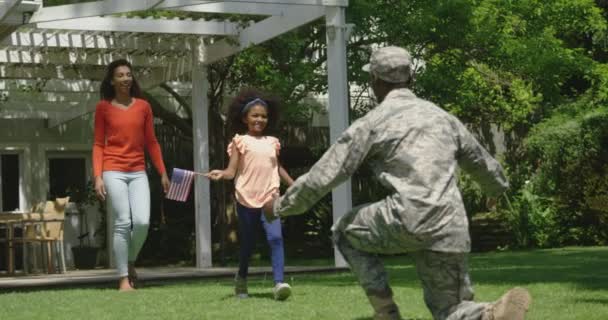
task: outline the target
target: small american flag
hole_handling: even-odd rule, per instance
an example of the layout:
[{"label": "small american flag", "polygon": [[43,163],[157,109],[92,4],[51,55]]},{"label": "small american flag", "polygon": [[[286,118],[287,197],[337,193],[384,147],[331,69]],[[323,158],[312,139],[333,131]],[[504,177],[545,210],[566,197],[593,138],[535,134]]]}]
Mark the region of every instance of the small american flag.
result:
[{"label": "small american flag", "polygon": [[168,199],[185,202],[188,197],[192,183],[196,174],[195,172],[176,168],[174,168],[172,173],[170,186],[169,190],[166,195],[167,200]]}]

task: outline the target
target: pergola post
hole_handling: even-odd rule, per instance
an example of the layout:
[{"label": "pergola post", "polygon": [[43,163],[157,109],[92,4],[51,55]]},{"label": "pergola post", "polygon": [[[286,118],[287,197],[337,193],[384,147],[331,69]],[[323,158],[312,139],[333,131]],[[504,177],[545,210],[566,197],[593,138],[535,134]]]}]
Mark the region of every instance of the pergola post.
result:
[{"label": "pergola post", "polygon": [[[328,79],[330,137],[331,143],[335,142],[340,135],[349,125],[349,109],[347,75],[346,50],[346,37],[345,8],[338,6],[328,6],[326,10],[327,38],[327,57]],[[340,217],[352,209],[352,198],[351,183],[350,179],[345,182],[333,190],[332,195],[332,209],[334,222]],[[335,266],[342,267],[346,266],[346,262],[337,249],[334,249],[335,259]]]},{"label": "pergola post", "polygon": [[[192,94],[193,142],[194,170],[201,173],[208,172],[209,168],[209,146],[208,113],[209,105],[208,96],[209,84],[207,78],[207,69],[203,64],[203,50],[204,46],[202,38],[199,38],[194,47],[192,61]],[[194,183],[195,209],[196,249],[196,268],[212,267],[211,234],[210,184],[209,180],[201,176],[196,176]]]}]

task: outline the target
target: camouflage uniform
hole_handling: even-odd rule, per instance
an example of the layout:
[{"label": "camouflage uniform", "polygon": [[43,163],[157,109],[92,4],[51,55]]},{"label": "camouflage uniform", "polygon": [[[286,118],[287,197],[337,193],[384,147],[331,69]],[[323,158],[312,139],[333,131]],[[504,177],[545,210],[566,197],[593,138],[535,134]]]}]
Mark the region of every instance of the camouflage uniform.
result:
[{"label": "camouflage uniform", "polygon": [[[466,257],[470,247],[467,216],[457,184],[457,171],[460,166],[473,176],[487,193],[496,196],[509,187],[500,164],[492,158],[458,119],[431,103],[415,96],[410,90],[403,88],[390,91],[380,105],[352,124],[337,140],[307,174],[299,178],[273,205],[275,215],[285,216],[303,213],[332,189],[350,177],[363,162],[370,163],[377,178],[392,194],[377,202],[358,206],[339,219],[332,228],[336,245],[344,256],[366,292],[389,290],[387,275],[377,254],[412,253],[424,290],[424,299],[435,319],[480,319],[486,304],[472,302],[473,293],[468,274]],[[390,73],[385,72],[386,79],[393,79]],[[390,56],[379,58],[390,61]],[[397,80],[404,70],[396,74]]]}]

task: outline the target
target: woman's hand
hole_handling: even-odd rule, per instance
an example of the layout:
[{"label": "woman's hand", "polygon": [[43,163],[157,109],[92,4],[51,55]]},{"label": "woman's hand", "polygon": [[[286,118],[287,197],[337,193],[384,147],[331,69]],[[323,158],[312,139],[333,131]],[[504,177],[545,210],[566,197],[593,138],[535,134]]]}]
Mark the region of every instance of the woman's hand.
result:
[{"label": "woman's hand", "polygon": [[164,174],[161,177],[161,183],[163,190],[165,194],[169,191],[170,185],[170,181],[166,173],[162,173]]},{"label": "woman's hand", "polygon": [[213,170],[203,175],[206,177],[212,180],[217,181],[225,178],[226,176],[224,170]]},{"label": "woman's hand", "polygon": [[97,196],[100,200],[105,201],[106,192],[105,187],[105,185],[101,176],[97,176],[95,179],[95,191]]}]

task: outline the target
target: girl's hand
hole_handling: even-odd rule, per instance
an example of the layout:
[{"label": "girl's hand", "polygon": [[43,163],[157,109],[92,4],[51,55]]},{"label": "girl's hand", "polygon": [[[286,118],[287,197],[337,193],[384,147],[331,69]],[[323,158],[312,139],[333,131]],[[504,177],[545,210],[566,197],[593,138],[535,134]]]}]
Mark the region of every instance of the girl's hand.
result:
[{"label": "girl's hand", "polygon": [[95,191],[97,196],[100,200],[105,201],[106,192],[105,187],[105,185],[101,176],[99,176],[95,178]]},{"label": "girl's hand", "polygon": [[206,177],[212,180],[217,181],[225,178],[225,174],[223,170],[213,170],[208,173],[205,174],[205,178]]},{"label": "girl's hand", "polygon": [[265,203],[263,205],[262,211],[267,221],[271,222],[279,217],[274,213],[274,204],[275,200],[280,196],[278,194],[274,194],[272,198]]},{"label": "girl's hand", "polygon": [[170,181],[166,173],[162,173],[164,174],[161,177],[161,183],[163,190],[165,194],[169,191],[170,185]]}]

